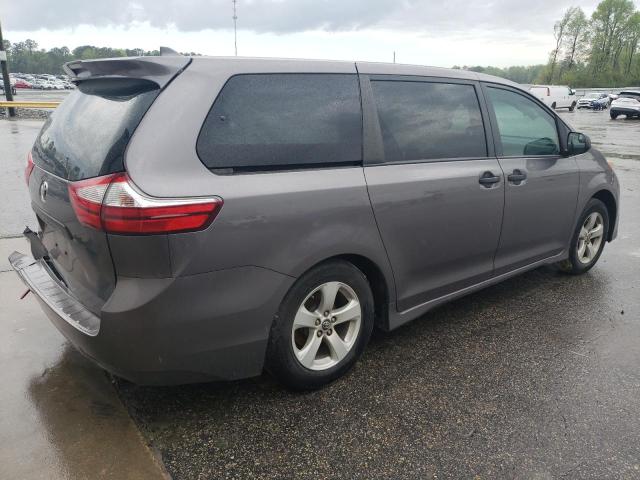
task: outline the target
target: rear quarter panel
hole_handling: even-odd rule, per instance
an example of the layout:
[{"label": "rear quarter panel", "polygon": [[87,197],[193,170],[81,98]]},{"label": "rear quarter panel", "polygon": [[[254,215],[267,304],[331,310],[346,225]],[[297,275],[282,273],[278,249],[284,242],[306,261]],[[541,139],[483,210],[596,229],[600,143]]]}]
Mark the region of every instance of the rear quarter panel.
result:
[{"label": "rear quarter panel", "polygon": [[318,262],[330,257],[343,254],[361,254],[378,265],[387,279],[390,298],[395,298],[390,266],[376,226],[368,195],[362,167],[350,167],[221,175],[214,174],[203,165],[196,153],[196,140],[203,122],[219,91],[230,76],[242,73],[305,73],[356,73],[354,63],[326,62],[307,67],[305,62],[278,62],[249,59],[220,60],[195,58],[188,68],[169,85],[152,106],[135,132],[126,154],[126,168],[134,183],[146,194],[160,197],[205,196],[217,195],[223,198],[224,206],[215,221],[205,232],[169,235],[172,275],[187,275],[249,265],[265,268],[296,277]]}]

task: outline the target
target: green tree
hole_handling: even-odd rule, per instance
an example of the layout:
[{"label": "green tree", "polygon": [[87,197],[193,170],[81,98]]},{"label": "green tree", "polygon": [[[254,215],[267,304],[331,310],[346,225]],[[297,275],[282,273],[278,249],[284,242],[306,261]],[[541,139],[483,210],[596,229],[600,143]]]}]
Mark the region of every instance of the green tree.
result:
[{"label": "green tree", "polygon": [[581,8],[577,7],[568,10],[570,17],[566,27],[565,42],[564,46],[565,54],[564,62],[567,70],[571,70],[575,65],[576,62],[581,60],[586,53],[589,42],[589,21]]},{"label": "green tree", "polygon": [[556,41],[556,46],[550,55],[550,63],[547,83],[552,83],[557,63],[558,57],[561,53],[561,49],[564,43],[567,27],[572,18],[575,8],[571,6],[565,13],[562,19],[555,23],[554,28],[554,37]]}]

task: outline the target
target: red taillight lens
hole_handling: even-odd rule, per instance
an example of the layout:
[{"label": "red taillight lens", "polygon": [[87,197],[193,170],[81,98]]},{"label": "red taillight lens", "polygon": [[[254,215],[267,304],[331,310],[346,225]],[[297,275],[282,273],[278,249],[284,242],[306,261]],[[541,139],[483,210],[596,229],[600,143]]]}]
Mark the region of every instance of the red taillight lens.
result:
[{"label": "red taillight lens", "polygon": [[75,182],[69,184],[69,192],[72,204],[79,221],[86,225],[112,233],[131,234],[149,234],[172,233],[201,230],[210,225],[222,206],[223,200],[217,197],[205,198],[153,198],[142,194],[133,187],[126,174],[115,174],[107,176]]},{"label": "red taillight lens", "polygon": [[105,176],[79,181],[69,183],[68,187],[70,200],[79,222],[85,225],[98,229],[102,229],[100,214],[102,207],[102,202],[106,192],[110,184],[116,177],[116,175]]},{"label": "red taillight lens", "polygon": [[31,152],[29,152],[27,156],[27,165],[26,165],[24,174],[25,176],[25,180],[28,186],[29,182],[30,176],[34,168],[34,165]]}]

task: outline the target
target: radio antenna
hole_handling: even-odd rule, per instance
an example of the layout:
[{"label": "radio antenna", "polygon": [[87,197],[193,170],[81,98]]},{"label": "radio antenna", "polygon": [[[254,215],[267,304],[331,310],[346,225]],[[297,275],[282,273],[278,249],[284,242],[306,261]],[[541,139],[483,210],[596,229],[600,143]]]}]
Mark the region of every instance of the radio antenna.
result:
[{"label": "radio antenna", "polygon": [[239,55],[238,54],[237,45],[237,9],[236,11],[237,0],[232,0],[233,6],[233,12],[234,32],[234,44],[235,56]]}]

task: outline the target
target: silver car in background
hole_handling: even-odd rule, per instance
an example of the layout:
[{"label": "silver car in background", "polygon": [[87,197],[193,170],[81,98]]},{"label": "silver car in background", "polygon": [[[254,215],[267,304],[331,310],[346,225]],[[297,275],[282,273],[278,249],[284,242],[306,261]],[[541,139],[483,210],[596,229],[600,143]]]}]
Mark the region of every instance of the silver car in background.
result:
[{"label": "silver car in background", "polygon": [[9,260],[56,327],[83,353],[114,374],[143,384],[169,384],[249,377],[266,370],[295,390],[317,388],[347,373],[363,352],[374,327],[392,331],[438,305],[542,265],[555,264],[570,274],[586,273],[597,262],[606,242],[616,238],[619,188],[615,173],[585,135],[575,132],[546,105],[513,82],[467,71],[391,64],[265,59],[162,56],[73,62],[65,67],[77,87],[48,119],[29,154],[26,178],[39,229],[24,231],[31,244],[31,255],[15,252]]}]

